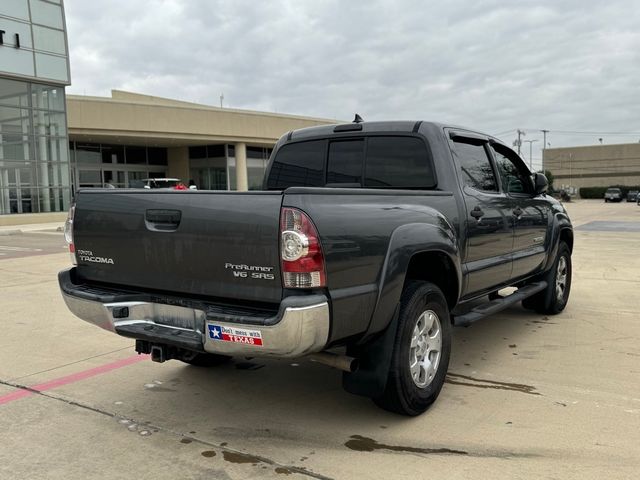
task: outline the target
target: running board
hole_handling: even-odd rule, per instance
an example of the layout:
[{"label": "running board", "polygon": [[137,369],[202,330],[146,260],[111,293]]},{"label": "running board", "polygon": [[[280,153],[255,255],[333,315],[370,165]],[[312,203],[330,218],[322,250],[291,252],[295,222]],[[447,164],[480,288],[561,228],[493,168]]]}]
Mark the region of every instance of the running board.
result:
[{"label": "running board", "polygon": [[520,288],[510,295],[482,304],[474,308],[465,314],[454,317],[454,326],[467,326],[485,317],[499,312],[506,308],[527,298],[547,288],[547,281],[540,281]]}]

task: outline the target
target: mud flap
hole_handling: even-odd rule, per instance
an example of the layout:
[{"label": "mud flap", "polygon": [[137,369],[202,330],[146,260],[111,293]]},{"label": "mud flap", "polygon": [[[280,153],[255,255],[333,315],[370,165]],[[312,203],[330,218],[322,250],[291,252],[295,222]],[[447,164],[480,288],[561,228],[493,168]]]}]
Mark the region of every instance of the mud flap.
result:
[{"label": "mud flap", "polygon": [[344,390],[352,394],[373,398],[381,397],[385,389],[388,377],[398,324],[399,308],[399,303],[395,310],[391,322],[383,333],[367,344],[348,346],[346,354],[358,359],[358,369],[353,373],[343,372],[342,383]]}]

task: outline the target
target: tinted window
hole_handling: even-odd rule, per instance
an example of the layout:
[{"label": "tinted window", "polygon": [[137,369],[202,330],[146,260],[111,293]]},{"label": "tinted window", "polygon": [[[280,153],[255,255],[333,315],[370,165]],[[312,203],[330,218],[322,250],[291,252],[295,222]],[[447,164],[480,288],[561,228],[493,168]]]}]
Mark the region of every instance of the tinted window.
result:
[{"label": "tinted window", "polygon": [[361,138],[360,140],[332,142],[329,147],[329,154],[327,170],[327,183],[349,183],[362,185],[362,169],[364,154],[364,142]]},{"label": "tinted window", "polygon": [[461,179],[464,185],[483,191],[490,191],[494,192],[498,190],[493,170],[484,147],[484,143],[454,141],[452,152],[458,163],[461,173]]},{"label": "tinted window", "polygon": [[278,151],[271,168],[267,184],[267,189],[283,189],[293,186],[306,186],[315,187],[324,186],[324,169],[325,141],[310,141],[285,145]]},{"label": "tinted window", "polygon": [[514,160],[511,159],[507,156],[508,152],[501,153],[499,149],[492,148],[503,191],[509,193],[528,193],[532,191],[532,184],[528,172],[518,167]]},{"label": "tinted window", "polygon": [[435,186],[435,179],[424,143],[416,137],[372,137],[368,139],[365,183],[366,187],[422,188]]}]

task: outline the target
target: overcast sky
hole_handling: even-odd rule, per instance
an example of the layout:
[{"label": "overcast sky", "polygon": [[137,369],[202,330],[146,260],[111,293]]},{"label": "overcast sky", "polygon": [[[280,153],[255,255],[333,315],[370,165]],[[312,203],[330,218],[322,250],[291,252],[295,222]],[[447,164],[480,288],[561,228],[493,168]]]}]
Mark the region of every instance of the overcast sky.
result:
[{"label": "overcast sky", "polygon": [[[497,135],[511,145],[517,128],[526,129],[526,140],[535,140],[533,158],[541,157],[542,129],[550,130],[547,140],[553,146],[582,144],[639,142],[640,138],[640,14],[634,0],[501,1],[481,0],[434,2],[419,1],[255,0],[65,0],[71,62],[72,84],[67,93],[107,96],[112,88],[218,106],[223,92],[225,107],[259,110],[350,120],[356,111],[367,120],[396,119],[421,119],[455,123]],[[530,149],[526,143],[524,156],[528,159]]]}]

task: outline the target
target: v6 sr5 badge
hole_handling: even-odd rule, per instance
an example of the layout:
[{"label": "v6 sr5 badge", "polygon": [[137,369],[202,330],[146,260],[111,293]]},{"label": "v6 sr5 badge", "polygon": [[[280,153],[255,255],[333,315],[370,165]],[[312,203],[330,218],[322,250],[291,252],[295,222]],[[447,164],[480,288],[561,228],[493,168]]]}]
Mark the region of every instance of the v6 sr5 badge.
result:
[{"label": "v6 sr5 badge", "polygon": [[274,267],[239,264],[235,264],[227,262],[225,265],[225,270],[230,270],[234,278],[248,278],[262,280],[275,280],[275,274],[273,273]]}]

